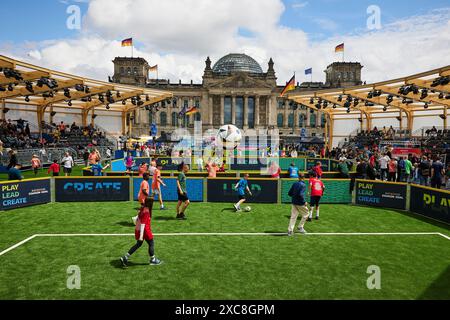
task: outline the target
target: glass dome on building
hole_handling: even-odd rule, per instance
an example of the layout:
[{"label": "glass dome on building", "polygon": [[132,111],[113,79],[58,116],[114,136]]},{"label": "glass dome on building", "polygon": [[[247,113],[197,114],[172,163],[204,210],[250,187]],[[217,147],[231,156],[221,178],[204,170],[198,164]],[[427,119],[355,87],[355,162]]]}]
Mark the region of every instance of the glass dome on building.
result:
[{"label": "glass dome on building", "polygon": [[225,56],[218,60],[213,67],[213,72],[218,73],[243,72],[252,73],[263,73],[261,66],[251,57],[244,54],[239,54],[233,53]]}]

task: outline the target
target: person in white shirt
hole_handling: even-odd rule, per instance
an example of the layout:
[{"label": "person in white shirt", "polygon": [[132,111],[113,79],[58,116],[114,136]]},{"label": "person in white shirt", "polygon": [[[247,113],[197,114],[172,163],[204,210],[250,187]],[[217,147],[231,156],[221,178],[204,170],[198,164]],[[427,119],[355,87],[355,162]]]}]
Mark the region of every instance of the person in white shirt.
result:
[{"label": "person in white shirt", "polygon": [[387,180],[388,176],[388,164],[390,160],[389,156],[383,153],[381,157],[379,158],[380,172],[380,177],[382,181]]},{"label": "person in white shirt", "polygon": [[66,177],[68,176],[72,173],[72,169],[74,165],[74,162],[72,156],[68,153],[70,152],[66,152],[61,162],[62,163],[64,172]]},{"label": "person in white shirt", "polygon": [[294,149],[291,153],[291,157],[293,158],[297,158],[298,156],[298,154],[296,150]]},{"label": "person in white shirt", "polygon": [[143,151],[143,156],[146,157],[150,157],[150,148],[147,146],[146,145]]},{"label": "person in white shirt", "polygon": [[107,148],[106,152],[107,160],[111,160],[112,154],[112,150],[109,148]]},{"label": "person in white shirt", "polygon": [[200,157],[198,157],[196,163],[197,161],[197,168],[199,172],[202,172],[203,170],[203,166],[204,164],[203,159],[200,155]]}]

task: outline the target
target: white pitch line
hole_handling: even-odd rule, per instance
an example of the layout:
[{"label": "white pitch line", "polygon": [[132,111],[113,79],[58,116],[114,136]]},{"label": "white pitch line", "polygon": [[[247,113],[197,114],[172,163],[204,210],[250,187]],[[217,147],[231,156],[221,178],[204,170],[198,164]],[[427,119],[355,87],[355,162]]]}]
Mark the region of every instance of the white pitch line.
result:
[{"label": "white pitch line", "polygon": [[450,237],[441,233],[438,233],[439,235],[447,239],[448,240],[450,240]]},{"label": "white pitch line", "polygon": [[[386,232],[380,233],[358,232],[352,233],[349,232],[345,233],[308,233],[303,236],[413,236],[432,235],[436,235],[444,238],[450,241],[450,237],[438,232]],[[134,236],[134,234],[103,234],[99,233],[97,234],[36,234],[8,248],[0,253],[1,256],[14,249],[37,237],[115,237]],[[161,233],[153,235],[157,236],[284,236],[288,233]]]},{"label": "white pitch line", "polygon": [[18,243],[1,252],[0,251],[0,256],[1,256],[12,250],[13,250],[18,247],[31,240],[37,236],[38,235],[34,235],[30,237],[26,239],[25,239]]}]

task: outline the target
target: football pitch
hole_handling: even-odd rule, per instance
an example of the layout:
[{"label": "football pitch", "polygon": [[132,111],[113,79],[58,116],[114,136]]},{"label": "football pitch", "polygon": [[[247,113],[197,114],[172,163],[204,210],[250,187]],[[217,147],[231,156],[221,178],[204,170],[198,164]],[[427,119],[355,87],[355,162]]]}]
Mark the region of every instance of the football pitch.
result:
[{"label": "football pitch", "polygon": [[[230,204],[193,203],[187,212],[188,221],[174,220],[175,203],[169,203],[167,211],[154,210],[152,226],[155,237],[156,256],[164,262],[159,266],[149,266],[146,243],[132,256],[129,268],[123,269],[118,260],[135,242],[131,216],[135,215],[137,203],[125,202],[111,203],[55,203],[10,211],[0,212],[0,299],[259,299],[450,299],[450,231],[448,226],[404,212],[374,208],[343,205],[321,205],[321,220],[307,223],[305,227],[309,235],[285,236],[290,215],[290,205],[253,204],[251,213],[235,213]],[[76,266],[79,289],[69,289],[73,275],[71,266]],[[378,288],[367,288],[372,281],[374,266],[378,271]]]}]

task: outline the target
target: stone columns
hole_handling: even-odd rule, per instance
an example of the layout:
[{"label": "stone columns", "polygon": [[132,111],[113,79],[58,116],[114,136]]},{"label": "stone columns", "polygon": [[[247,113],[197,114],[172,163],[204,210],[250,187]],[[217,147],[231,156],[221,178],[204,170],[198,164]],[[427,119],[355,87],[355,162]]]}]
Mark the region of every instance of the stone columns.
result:
[{"label": "stone columns", "polygon": [[220,97],[220,126],[221,126],[225,124],[224,121],[224,108],[225,100],[224,102],[225,97],[226,96],[222,95]]},{"label": "stone columns", "polygon": [[208,98],[208,106],[209,120],[209,124],[211,128],[214,126],[214,121],[213,104],[213,99],[212,95],[209,95]]},{"label": "stone columns", "polygon": [[306,111],[306,120],[305,127],[308,128],[310,127],[310,123],[311,109],[307,108]]},{"label": "stone columns", "polygon": [[284,111],[283,122],[283,126],[284,128],[288,127],[289,110],[289,102],[287,99],[284,104]]},{"label": "stone columns", "polygon": [[254,121],[255,129],[257,129],[259,127],[260,123],[260,96],[255,96],[254,101],[255,106],[255,110],[254,117],[255,117]]},{"label": "stone columns", "polygon": [[235,125],[236,123],[236,97],[234,94],[232,97],[232,124]]},{"label": "stone columns", "polygon": [[244,114],[243,119],[244,120],[243,129],[246,130],[248,129],[248,124],[249,120],[248,113],[248,102],[249,98],[246,94],[244,97],[244,103],[243,110]]}]

